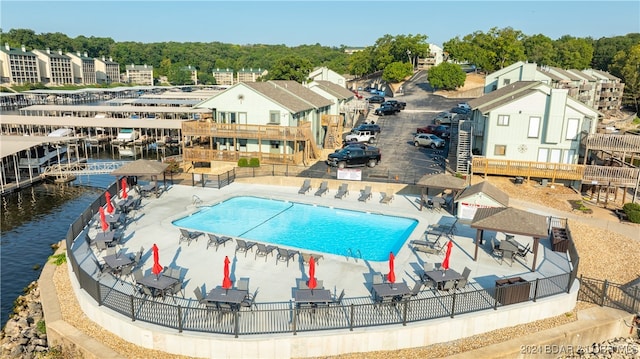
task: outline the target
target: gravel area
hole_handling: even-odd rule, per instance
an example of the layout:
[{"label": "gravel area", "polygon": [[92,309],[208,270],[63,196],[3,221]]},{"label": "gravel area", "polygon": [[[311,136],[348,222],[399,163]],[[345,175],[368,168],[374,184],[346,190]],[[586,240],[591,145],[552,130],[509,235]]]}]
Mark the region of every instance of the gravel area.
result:
[{"label": "gravel area", "polygon": [[[603,279],[618,283],[625,283],[640,276],[637,260],[640,256],[640,244],[638,240],[589,226],[589,215],[583,220],[570,220],[569,224],[581,257],[579,274],[589,277]],[[334,357],[347,359],[364,358],[436,358],[471,350],[501,342],[505,340],[528,335],[574,321],[578,311],[591,305],[587,303],[579,303],[573,311],[563,315],[513,327],[497,330],[487,333],[450,342],[437,344],[425,347],[400,350],[347,354]],[[128,342],[97,326],[84,315],[76,300],[68,279],[68,270],[66,266],[59,266],[54,276],[63,318],[85,333],[108,346],[125,357],[134,358],[187,358],[142,348]],[[570,211],[569,199],[580,199],[580,195],[568,188],[561,186],[544,189],[544,195],[540,195],[540,189],[530,184],[515,187],[508,178],[492,178],[488,179],[512,197],[533,202],[564,211]]]}]

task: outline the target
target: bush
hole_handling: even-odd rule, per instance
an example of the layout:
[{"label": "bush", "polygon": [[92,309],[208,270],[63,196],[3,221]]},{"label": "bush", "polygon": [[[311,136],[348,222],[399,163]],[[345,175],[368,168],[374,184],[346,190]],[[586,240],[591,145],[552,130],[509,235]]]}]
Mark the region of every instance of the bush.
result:
[{"label": "bush", "polygon": [[238,167],[247,167],[249,166],[248,161],[246,158],[240,158],[238,161]]},{"label": "bush", "polygon": [[623,210],[626,214],[629,220],[630,221],[634,223],[640,223],[640,204],[634,203],[627,203],[623,205]]},{"label": "bush", "polygon": [[258,167],[260,166],[260,162],[258,158],[251,158],[249,161],[249,167]]}]

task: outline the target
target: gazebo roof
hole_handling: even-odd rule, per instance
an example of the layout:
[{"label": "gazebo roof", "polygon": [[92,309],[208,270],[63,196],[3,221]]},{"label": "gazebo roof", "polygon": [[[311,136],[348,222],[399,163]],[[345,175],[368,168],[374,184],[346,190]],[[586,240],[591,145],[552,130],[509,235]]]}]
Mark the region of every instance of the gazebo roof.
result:
[{"label": "gazebo roof", "polygon": [[547,217],[511,207],[502,208],[499,207],[495,208],[478,208],[471,223],[471,228],[483,229],[522,235],[538,238],[544,238],[548,236],[548,228]]},{"label": "gazebo roof", "polygon": [[140,159],[135,161],[130,162],[111,172],[112,175],[117,176],[157,176],[163,174],[170,165],[156,161]]},{"label": "gazebo roof", "polygon": [[433,188],[451,189],[460,190],[466,188],[466,180],[446,173],[440,173],[435,175],[426,175],[421,178],[417,183],[417,185]]}]

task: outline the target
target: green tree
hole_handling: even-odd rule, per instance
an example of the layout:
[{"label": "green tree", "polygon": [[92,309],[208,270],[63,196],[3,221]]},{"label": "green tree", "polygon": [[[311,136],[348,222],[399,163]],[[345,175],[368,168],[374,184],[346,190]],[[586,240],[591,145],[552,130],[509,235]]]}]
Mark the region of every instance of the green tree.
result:
[{"label": "green tree", "polygon": [[401,81],[412,74],[413,74],[413,65],[407,62],[393,62],[385,67],[383,71],[382,78],[384,80],[391,83],[397,83]]},{"label": "green tree", "polygon": [[[593,57],[591,65],[592,68],[600,70],[608,71],[609,67],[613,61],[613,57],[620,51],[628,51],[633,46],[640,43],[640,33],[632,33],[624,36],[604,37],[597,40],[593,43],[594,49]],[[613,75],[620,76],[618,73]]]},{"label": "green tree", "polygon": [[613,61],[610,67],[611,71],[619,74],[624,80],[625,85],[624,92],[625,98],[635,106],[636,113],[639,111],[640,91],[640,43],[630,48],[628,52],[620,51],[614,56]]},{"label": "green tree", "polygon": [[357,76],[358,77],[373,72],[373,68],[371,60],[372,58],[372,47],[368,47],[363,50],[353,53],[349,58],[349,63],[348,67],[349,73]]},{"label": "green tree", "polygon": [[453,90],[464,85],[466,77],[465,73],[460,66],[455,64],[445,62],[431,68],[428,73],[428,81],[433,88]]},{"label": "green tree", "polygon": [[303,84],[306,80],[308,75],[314,67],[308,59],[295,56],[287,56],[276,61],[269,71],[267,78],[269,80],[293,80]]},{"label": "green tree", "polygon": [[556,53],[555,61],[559,67],[566,69],[576,69],[580,70],[589,68],[593,57],[593,52],[594,50],[591,39],[581,38],[576,38],[568,35],[564,35],[559,39],[554,42],[555,53]]},{"label": "green tree", "polygon": [[206,72],[198,71],[198,80],[199,84],[212,85],[213,85],[217,84],[215,79],[212,73]]},{"label": "green tree", "polygon": [[494,27],[487,32],[477,31],[472,34],[468,34],[461,39],[457,37],[444,43],[444,49],[448,54],[449,58],[459,62],[475,64],[478,67],[488,72],[493,72],[509,65],[515,62],[525,59],[525,55],[523,43],[524,36],[522,32],[509,27],[501,29]]},{"label": "green tree", "polygon": [[554,51],[553,40],[550,38],[542,34],[538,34],[524,38],[523,43],[526,59],[531,62],[534,62],[539,65],[554,66],[553,55]]},{"label": "green tree", "polygon": [[173,85],[187,85],[195,83],[191,78],[191,74],[183,65],[175,64],[171,66],[171,68],[167,74],[167,78],[169,82]]}]

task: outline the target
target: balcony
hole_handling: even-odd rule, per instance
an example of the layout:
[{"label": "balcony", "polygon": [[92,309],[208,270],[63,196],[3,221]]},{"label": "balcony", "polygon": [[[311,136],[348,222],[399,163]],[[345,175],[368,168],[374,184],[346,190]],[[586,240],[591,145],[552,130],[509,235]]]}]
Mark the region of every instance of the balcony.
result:
[{"label": "balcony", "polygon": [[302,125],[297,127],[291,126],[280,126],[279,124],[267,125],[228,124],[198,121],[191,121],[182,123],[182,132],[184,136],[199,136],[223,138],[248,139],[267,139],[293,141],[303,141],[308,139],[304,134],[304,127],[310,128],[310,125]]}]

